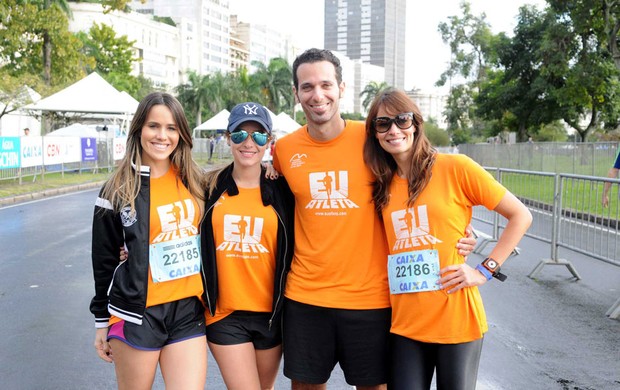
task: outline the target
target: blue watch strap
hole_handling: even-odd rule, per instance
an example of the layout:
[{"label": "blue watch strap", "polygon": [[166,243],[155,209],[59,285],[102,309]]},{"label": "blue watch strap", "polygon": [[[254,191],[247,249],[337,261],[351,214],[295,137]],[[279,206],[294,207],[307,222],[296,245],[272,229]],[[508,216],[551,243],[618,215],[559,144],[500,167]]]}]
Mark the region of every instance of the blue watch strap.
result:
[{"label": "blue watch strap", "polygon": [[480,272],[486,277],[487,281],[491,280],[493,277],[493,276],[485,267],[480,264],[478,264],[475,268]]}]

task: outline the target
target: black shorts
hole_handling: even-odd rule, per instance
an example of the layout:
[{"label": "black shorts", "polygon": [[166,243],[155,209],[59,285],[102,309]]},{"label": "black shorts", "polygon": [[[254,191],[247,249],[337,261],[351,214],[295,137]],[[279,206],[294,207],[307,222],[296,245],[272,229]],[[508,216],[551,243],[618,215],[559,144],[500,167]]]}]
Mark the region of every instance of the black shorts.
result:
[{"label": "black shorts", "polygon": [[192,297],[173,302],[149,307],[144,312],[142,326],[122,320],[110,326],[108,332],[108,339],[118,339],[134,348],[147,351],[158,350],[169,344],[178,342],[197,337],[205,337],[204,306],[197,297]]},{"label": "black shorts", "polygon": [[356,310],[338,309],[319,307],[285,299],[284,306],[283,329],[284,375],[290,379],[306,384],[321,384],[327,382],[335,365],[339,363],[348,384],[356,386],[374,386],[387,383],[389,349],[389,334],[391,319],[391,309]]},{"label": "black shorts", "polygon": [[281,327],[281,320],[274,320],[270,328],[269,323],[272,314],[263,312],[235,311],[222,319],[214,323],[207,326],[207,340],[212,343],[219,345],[234,345],[243,343],[252,342],[256,350],[264,350],[273,348],[282,344]]},{"label": "black shorts", "polygon": [[482,346],[483,338],[469,342],[454,344],[448,344],[426,343],[410,339],[396,334],[391,334],[391,368],[389,389],[394,390],[426,390],[430,388],[434,372],[436,371],[437,389],[471,390],[475,389]]}]

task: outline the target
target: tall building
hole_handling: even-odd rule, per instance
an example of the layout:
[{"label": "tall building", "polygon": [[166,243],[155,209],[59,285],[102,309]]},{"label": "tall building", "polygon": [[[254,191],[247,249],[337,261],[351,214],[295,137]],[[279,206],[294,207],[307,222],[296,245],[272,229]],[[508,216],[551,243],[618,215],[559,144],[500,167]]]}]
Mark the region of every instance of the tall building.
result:
[{"label": "tall building", "polygon": [[389,85],[400,88],[404,88],[405,69],[405,56],[406,0],[325,0],[324,27],[324,48],[341,52],[351,59],[380,66],[385,68],[385,80]]},{"label": "tall building", "polygon": [[196,71],[201,74],[207,74],[217,72],[227,73],[231,69],[230,58],[230,17],[229,4],[228,0],[177,0],[173,1],[161,0],[146,0],[145,2],[134,0],[131,4],[132,9],[142,13],[150,14],[160,17],[169,17],[181,27],[182,34],[181,55],[181,71],[185,72],[188,68]]},{"label": "tall building", "polygon": [[231,35],[235,35],[243,44],[249,55],[248,61],[250,73],[255,72],[255,67],[251,64],[255,61],[262,62],[266,67],[271,59],[278,57],[288,58],[288,54],[291,50],[291,38],[282,34],[279,30],[272,28],[265,24],[250,23],[239,21],[237,15],[231,15]]}]

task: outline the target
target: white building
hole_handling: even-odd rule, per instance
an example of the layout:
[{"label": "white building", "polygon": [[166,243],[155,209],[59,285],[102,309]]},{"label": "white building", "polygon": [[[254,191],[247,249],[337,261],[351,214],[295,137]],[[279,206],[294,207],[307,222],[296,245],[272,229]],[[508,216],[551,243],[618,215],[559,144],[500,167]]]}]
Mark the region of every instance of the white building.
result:
[{"label": "white building", "polygon": [[235,16],[231,21],[231,30],[234,30],[237,37],[244,45],[249,54],[249,64],[248,68],[251,74],[255,70],[251,63],[257,61],[267,65],[272,58],[282,57],[288,59],[291,51],[291,38],[279,31],[262,24],[248,23],[240,21]]},{"label": "white building", "polygon": [[356,82],[355,78],[356,72],[356,62],[350,59],[341,53],[334,51],[332,52],[340,61],[342,69],[342,80],[345,84],[345,90],[339,104],[341,113],[355,113],[355,100]]},{"label": "white building", "polygon": [[179,84],[179,76],[180,36],[178,28],[153,20],[152,16],[145,15],[134,12],[128,13],[114,11],[104,14],[101,4],[87,3],[77,3],[71,2],[70,5],[73,16],[69,24],[69,29],[74,32],[81,31],[88,32],[94,23],[108,25],[114,29],[117,36],[127,36],[129,41],[134,41],[134,56],[139,59],[134,63],[133,76],[142,75],[146,78],[151,79],[156,86],[174,87]]},{"label": "white building", "polygon": [[160,17],[169,17],[181,27],[186,44],[180,46],[182,62],[181,69],[184,74],[188,70],[194,70],[201,74],[208,74],[218,72],[226,73],[231,70],[230,59],[230,20],[229,2],[225,0],[148,0],[143,4],[138,0],[134,0],[131,4],[132,9],[142,13],[148,13]]},{"label": "white building", "polygon": [[363,98],[359,96],[366,86],[372,81],[380,84],[385,81],[385,69],[381,66],[365,63],[360,60],[355,60],[355,85],[353,86],[354,90],[354,108],[356,113],[360,113],[366,116],[367,112],[362,105]]},{"label": "white building", "polygon": [[445,129],[447,128],[447,123],[443,114],[446,108],[446,104],[447,96],[438,94],[425,93],[418,90],[414,90],[410,91],[407,91],[407,95],[417,104],[422,114],[423,117],[427,122],[431,117],[440,128]]}]

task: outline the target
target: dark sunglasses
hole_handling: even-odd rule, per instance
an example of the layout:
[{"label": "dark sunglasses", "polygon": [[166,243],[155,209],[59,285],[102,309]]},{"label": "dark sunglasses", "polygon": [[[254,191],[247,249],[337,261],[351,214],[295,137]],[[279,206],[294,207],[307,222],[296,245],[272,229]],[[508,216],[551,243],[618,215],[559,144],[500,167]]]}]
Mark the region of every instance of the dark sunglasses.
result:
[{"label": "dark sunglasses", "polygon": [[388,131],[391,127],[394,122],[398,128],[402,129],[406,129],[412,126],[414,122],[413,119],[413,112],[408,112],[406,113],[402,113],[397,115],[393,118],[387,117],[378,117],[372,120],[373,127],[377,133],[384,133]]},{"label": "dark sunglasses", "polygon": [[[247,131],[241,129],[230,133],[230,137],[231,141],[235,144],[240,144],[248,138],[249,134]],[[256,132],[251,133],[251,137],[258,146],[262,146],[266,145],[269,139],[269,135],[266,133]]]}]

